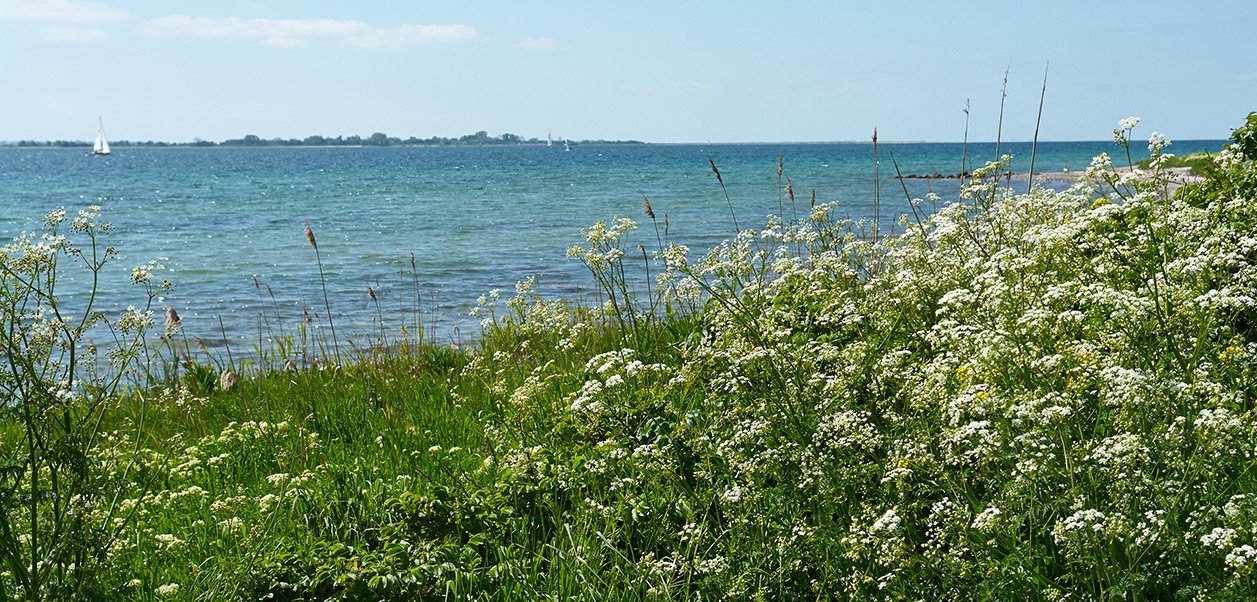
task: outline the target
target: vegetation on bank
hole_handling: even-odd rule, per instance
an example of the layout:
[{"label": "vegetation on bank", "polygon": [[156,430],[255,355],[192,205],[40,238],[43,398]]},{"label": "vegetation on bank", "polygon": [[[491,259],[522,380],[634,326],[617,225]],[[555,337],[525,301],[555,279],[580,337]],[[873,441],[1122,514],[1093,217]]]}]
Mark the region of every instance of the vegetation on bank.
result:
[{"label": "vegetation on bank", "polygon": [[[134,308],[118,319],[85,310],[83,321],[69,319],[55,294],[61,259],[91,267],[108,258],[94,212],[80,213],[63,239],[64,212],[50,215],[47,236],[26,235],[0,251],[4,414],[0,427],[0,597],[163,600],[590,599],[1253,599],[1257,594],[1257,415],[1257,142],[1255,113],[1201,181],[1167,196],[1165,138],[1152,137],[1150,170],[1119,174],[1106,154],[1093,161],[1090,178],[1062,193],[1039,188],[1020,195],[1001,185],[1005,161],[977,171],[961,197],[932,216],[904,217],[902,235],[890,239],[843,219],[838,206],[797,207],[787,178],[781,212],[760,229],[743,229],[701,260],[659,235],[653,249],[625,244],[632,219],[596,224],[572,252],[602,289],[602,305],[587,308],[541,297],[525,282],[508,301],[489,294],[477,311],[486,320],[479,348],[462,350],[396,343],[347,365],[293,362],[287,370],[199,379],[195,362],[173,357],[180,325],[171,315],[156,347],[137,348],[155,308]],[[185,371],[152,375],[166,387],[121,387],[111,375],[174,360]],[[111,325],[119,352],[76,346],[88,322]],[[157,266],[149,263],[132,273],[151,301],[163,290]],[[1128,148],[1134,120],[1123,120],[1116,140]],[[281,347],[276,364],[302,357]]]},{"label": "vegetation on bank", "polygon": [[[1213,165],[1212,154],[1201,152],[1180,156],[1175,156],[1170,158],[1164,162],[1164,168],[1189,168],[1192,175],[1204,175],[1207,169]],[[1146,159],[1135,164],[1142,169],[1148,169],[1152,159]]]}]

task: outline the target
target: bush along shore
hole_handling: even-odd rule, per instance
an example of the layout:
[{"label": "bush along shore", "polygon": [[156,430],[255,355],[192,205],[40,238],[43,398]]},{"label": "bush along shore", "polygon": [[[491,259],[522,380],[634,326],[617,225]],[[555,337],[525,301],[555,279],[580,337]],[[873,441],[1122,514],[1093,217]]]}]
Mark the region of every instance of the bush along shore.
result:
[{"label": "bush along shore", "polygon": [[[0,598],[178,600],[583,599],[616,600],[991,599],[1247,600],[1257,598],[1257,415],[1257,117],[1254,113],[1204,169],[1206,178],[1168,193],[1166,139],[1153,134],[1149,168],[1117,171],[1105,155],[1073,189],[1017,194],[1001,184],[1004,160],[975,171],[961,197],[931,216],[904,217],[898,237],[884,237],[829,204],[771,217],[762,229],[744,229],[700,260],[660,235],[654,248],[627,245],[628,218],[595,225],[572,251],[602,289],[601,305],[587,307],[542,297],[524,282],[510,300],[484,299],[484,335],[475,350],[408,344],[274,372],[149,375],[150,386],[123,377],[171,365],[179,319],[170,315],[159,345],[144,344],[164,286],[153,263],[131,274],[150,301],[116,317],[87,308],[72,318],[54,289],[58,277],[71,267],[96,273],[111,256],[95,211],[50,213],[46,235],[23,235],[0,251],[3,364],[0,374]],[[89,327],[113,333],[111,345],[85,346]],[[1115,131],[1119,149],[1129,147],[1133,120]]]}]

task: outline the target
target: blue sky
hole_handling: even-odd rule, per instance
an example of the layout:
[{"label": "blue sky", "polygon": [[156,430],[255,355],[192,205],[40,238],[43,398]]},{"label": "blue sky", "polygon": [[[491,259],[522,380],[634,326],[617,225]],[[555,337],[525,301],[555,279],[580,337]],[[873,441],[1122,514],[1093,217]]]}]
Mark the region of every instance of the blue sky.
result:
[{"label": "blue sky", "polygon": [[1224,138],[1257,103],[1257,2],[1164,1],[1120,2],[876,2],[816,1],[746,2],[430,1],[220,0],[0,0],[0,139],[90,139],[99,113],[112,139],[217,140],[254,134],[267,138],[330,135],[456,136],[480,130],[534,137],[633,139],[656,142],[826,141],[867,139],[876,126],[883,140],[959,141],[964,133],[966,98],[971,102],[970,140],[995,139],[1003,74],[1010,69],[1003,132],[1005,140],[1031,139],[1045,65],[1050,64],[1041,140],[1105,139],[1123,116],[1140,115],[1145,135],[1156,129],[1176,139]]}]

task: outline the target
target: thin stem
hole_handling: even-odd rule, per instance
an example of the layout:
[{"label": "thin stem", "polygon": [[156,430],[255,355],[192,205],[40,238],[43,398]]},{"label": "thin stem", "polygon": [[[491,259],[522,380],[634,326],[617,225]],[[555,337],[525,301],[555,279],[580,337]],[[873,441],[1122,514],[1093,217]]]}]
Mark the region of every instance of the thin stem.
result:
[{"label": "thin stem", "polygon": [[874,160],[874,180],[873,184],[874,188],[873,208],[874,214],[874,239],[880,238],[880,165],[878,157],[878,136],[876,127],[875,126],[872,137]]},{"label": "thin stem", "polygon": [[[965,116],[965,122],[964,135],[962,145],[962,163],[960,175],[962,179],[968,177],[967,162],[967,141],[969,128],[970,112],[970,99],[966,98],[965,108],[963,109]],[[962,185],[960,189],[964,189]]]},{"label": "thin stem", "polygon": [[711,156],[708,157],[710,166],[717,179],[723,193],[726,199],[731,215],[736,234],[741,232],[737,222],[735,212],[729,195],[720,172]]},{"label": "thin stem", "polygon": [[1039,107],[1036,122],[1036,126],[1032,146],[1032,151],[1027,186],[1027,195],[1031,190],[1034,175],[1035,161],[1037,150],[1037,140],[1040,129],[1041,118],[1043,111],[1046,87],[1048,68],[1045,64],[1045,71]]},{"label": "thin stem", "polygon": [[[1002,122],[1004,111],[1005,102],[1007,95],[1007,86],[1010,67],[1006,69],[1003,80],[1003,86],[1001,92],[1001,96],[1000,109],[997,128],[997,135],[995,160],[999,161],[1001,157],[1000,150],[1002,134]],[[995,175],[997,180],[998,174]]]},{"label": "thin stem", "polygon": [[[923,222],[914,202],[908,191],[896,160],[891,152],[890,154],[897,178],[901,184],[906,199],[913,214],[918,227],[924,230]],[[929,240],[925,239],[928,247]]]},{"label": "thin stem", "polygon": [[229,369],[235,370],[234,360],[230,348],[230,344],[221,315],[219,315],[218,320],[220,323],[220,331],[223,337],[224,344],[229,362]]},{"label": "thin stem", "polygon": [[325,304],[328,315],[328,319],[334,346],[334,355],[336,363],[339,365],[340,361],[337,335],[336,335],[332,313],[326,285],[326,280],[323,267],[321,263],[321,257],[317,246],[315,246],[316,258],[318,265]]}]

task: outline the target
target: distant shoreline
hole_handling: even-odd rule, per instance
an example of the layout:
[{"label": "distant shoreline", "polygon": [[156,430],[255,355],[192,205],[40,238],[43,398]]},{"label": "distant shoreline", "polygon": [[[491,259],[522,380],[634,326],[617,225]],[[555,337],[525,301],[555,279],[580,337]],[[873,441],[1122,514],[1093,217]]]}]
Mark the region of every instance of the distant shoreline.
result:
[{"label": "distant shoreline", "polygon": [[[167,142],[151,141],[137,142],[123,140],[109,143],[112,148],[392,148],[485,147],[543,147],[548,146],[545,142],[495,143],[464,143],[460,142],[430,143],[369,144],[365,143],[347,144],[234,143],[228,142]],[[79,149],[92,148],[93,143],[85,141],[0,141],[0,147],[7,148],[46,149],[68,148]],[[643,145],[648,143],[638,141],[600,140],[591,141],[569,141],[570,146],[589,145]],[[563,146],[560,142],[549,146]]]},{"label": "distant shoreline", "polygon": [[[389,147],[410,148],[460,147],[529,147],[562,146],[562,141],[557,141],[549,145],[544,141],[527,140],[518,142],[464,142],[450,138],[447,142],[434,142],[375,144],[360,142],[354,144],[342,143],[311,144],[287,141],[282,142],[266,141],[244,143],[232,140],[222,142],[204,141],[183,142],[111,140],[110,145],[115,148],[349,148]],[[632,140],[570,140],[570,146],[607,146],[630,145],[669,146],[744,146],[767,145],[798,146],[823,145],[859,145],[872,146],[871,141],[862,140],[814,141],[755,141],[733,142],[655,142]],[[0,148],[92,148],[92,143],[88,141],[47,141],[19,140],[15,141],[0,141]],[[879,145],[960,145],[966,143],[959,141],[930,141],[898,140],[894,141],[879,141]],[[1191,144],[1208,144],[1220,150],[1227,141],[1222,139],[1192,139],[1175,141],[1176,146]],[[1063,140],[1045,141],[1040,140],[1040,144],[1093,144],[1106,142],[1106,140]],[[995,145],[995,141],[971,141],[966,142],[971,146]],[[1006,141],[1001,142],[1006,145],[1032,144],[1032,141]]]}]

